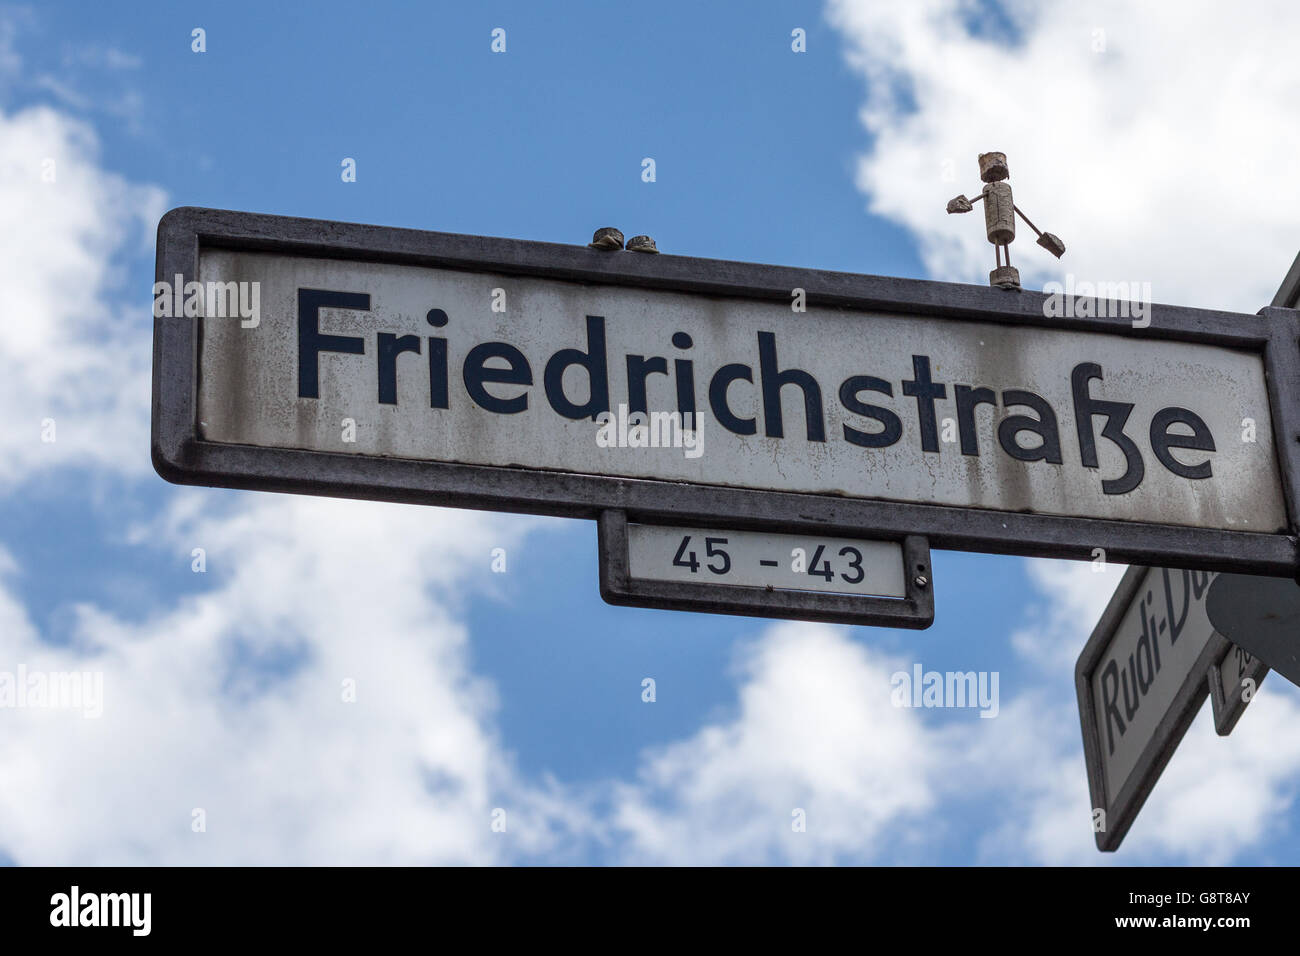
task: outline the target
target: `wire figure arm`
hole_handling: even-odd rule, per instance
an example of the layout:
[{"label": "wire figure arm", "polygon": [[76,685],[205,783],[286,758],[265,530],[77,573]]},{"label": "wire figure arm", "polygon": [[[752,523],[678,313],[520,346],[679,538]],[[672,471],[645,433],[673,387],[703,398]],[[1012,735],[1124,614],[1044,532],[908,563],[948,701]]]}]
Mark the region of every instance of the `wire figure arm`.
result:
[{"label": "wire figure arm", "polygon": [[985,199],[985,194],[981,192],[974,200],[969,199],[964,195],[960,195],[949,201],[947,205],[947,211],[949,214],[970,212],[973,208],[973,204],[981,201]]},{"label": "wire figure arm", "polygon": [[1040,231],[1019,208],[1013,204],[1014,212],[1035,232],[1038,237],[1037,243],[1058,258],[1062,256],[1065,250],[1065,245],[1059,238],[1053,234]]}]

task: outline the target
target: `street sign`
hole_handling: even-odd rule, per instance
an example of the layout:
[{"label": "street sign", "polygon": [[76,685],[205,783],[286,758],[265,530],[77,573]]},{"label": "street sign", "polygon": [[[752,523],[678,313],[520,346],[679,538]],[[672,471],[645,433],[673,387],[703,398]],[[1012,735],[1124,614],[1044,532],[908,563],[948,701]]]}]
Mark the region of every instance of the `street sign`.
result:
[{"label": "street sign", "polygon": [[[1220,660],[1209,668],[1207,676],[1216,732],[1223,737],[1230,734],[1249,701],[1253,698],[1269,669],[1266,663],[1239,645],[1227,641]],[[1206,610],[1212,614],[1215,582],[1227,576],[1219,575],[1212,584]]]},{"label": "street sign", "polygon": [[934,621],[933,579],[928,546],[922,537],[910,536],[900,541],[854,539],[811,534],[790,534],[708,527],[628,522],[625,512],[610,510],[599,518],[600,584],[602,597],[611,604],[908,628],[926,628]]},{"label": "street sign", "polygon": [[1223,697],[1224,686],[1240,686],[1232,671],[1233,646],[1214,630],[1206,611],[1206,596],[1214,576],[1208,572],[1129,567],[1077,661],[1075,676],[1097,847],[1104,851],[1117,849],[1210,690],[1212,675],[1228,670],[1228,682],[1221,677],[1216,727],[1222,734],[1230,731],[1249,699],[1239,694]]},{"label": "street sign", "polygon": [[640,521],[892,540],[919,533],[938,547],[1091,559],[1103,548],[1107,559],[1289,575],[1297,565],[1295,475],[1300,474],[1299,317],[1285,308],[1254,316],[1152,305],[1143,328],[1107,309],[1058,309],[1048,295],[978,287],[184,208],[159,223],[152,454],[158,472],[171,481],[593,518],[613,507]]},{"label": "street sign", "polygon": [[1221,575],[1214,583],[1209,595],[1208,613],[1215,626],[1249,653],[1296,684],[1300,684],[1300,586],[1294,580],[1238,575]]}]

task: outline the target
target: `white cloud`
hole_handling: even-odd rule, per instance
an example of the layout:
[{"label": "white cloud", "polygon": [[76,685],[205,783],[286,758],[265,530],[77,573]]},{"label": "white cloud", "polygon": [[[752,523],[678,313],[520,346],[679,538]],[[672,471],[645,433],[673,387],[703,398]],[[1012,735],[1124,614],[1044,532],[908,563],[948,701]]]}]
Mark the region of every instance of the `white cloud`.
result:
[{"label": "white cloud", "polygon": [[[772,626],[741,652],[736,711],[679,743],[645,754],[636,781],[618,788],[613,823],[628,861],[681,864],[746,864],[913,863],[967,857],[979,862],[1098,862],[1089,827],[1089,809],[1076,716],[1052,694],[1036,687],[1003,701],[997,718],[985,721],[969,711],[950,721],[934,712],[895,707],[891,699],[891,674],[912,666],[854,642],[848,629],[790,622]],[[807,832],[792,832],[792,809],[806,811]]]},{"label": "white cloud", "polygon": [[[468,588],[503,586],[488,570],[491,547],[517,548],[533,520],[289,496],[226,495],[190,490],[168,492],[157,520],[128,534],[128,546],[168,549],[184,568],[194,547],[206,550],[205,589],[187,597],[158,586],[161,608],[129,621],[92,605],[78,605],[70,642],[54,641],[31,619],[21,595],[29,583],[10,554],[0,549],[0,668],[7,673],[103,672],[103,716],[87,719],[78,709],[0,708],[0,853],[24,864],[239,863],[486,863],[542,854],[564,860],[554,834],[585,827],[583,807],[550,781],[521,783],[496,732],[494,689],[469,671],[466,628],[458,616]],[[0,398],[8,426],[0,432],[0,491],[18,495],[33,478],[70,467],[143,479],[156,490],[148,455],[151,322],[148,285],[124,289],[124,264],[150,237],[164,195],[100,168],[94,130],[56,110],[40,107],[0,116],[0,285],[6,289],[6,321],[0,324]],[[506,810],[506,832],[491,831],[491,811]],[[191,831],[191,812],[206,811],[206,833]],[[356,681],[357,703],[342,701],[344,680]],[[55,420],[55,442],[40,441],[45,418]],[[0,69],[8,34],[0,20]]]},{"label": "white cloud", "polygon": [[[910,711],[891,705],[890,675],[905,664],[887,659],[849,640],[846,628],[792,623],[773,626],[741,654],[737,711],[733,717],[705,726],[692,737],[645,755],[636,783],[618,787],[614,825],[626,839],[625,853],[631,862],[690,864],[820,863],[877,858],[887,848],[911,839],[935,803],[935,777],[942,769],[931,732]],[[806,832],[795,832],[791,825],[796,808],[806,813]]]},{"label": "white cloud", "polygon": [[[5,288],[5,321],[0,324],[0,405],[5,408],[6,426],[0,433],[0,488],[57,465],[97,466],[136,476],[147,472],[151,316],[147,288],[123,289],[122,253],[157,221],[165,201],[159,189],[134,185],[99,167],[96,136],[89,127],[44,106],[0,117],[0,234],[4,239],[0,267],[0,287]],[[53,442],[48,440],[47,420],[53,420]]]},{"label": "white cloud", "polygon": [[[1031,562],[1040,624],[1017,632],[1014,645],[1029,664],[1045,665],[1041,678],[1002,675],[1000,712],[995,719],[947,719],[936,712],[893,707],[889,676],[912,665],[854,642],[848,629],[797,623],[774,625],[740,651],[736,709],[682,741],[644,754],[636,780],[615,787],[613,828],[625,859],[634,862],[701,864],[916,862],[958,859],[993,864],[1187,863],[1213,866],[1258,858],[1273,837],[1288,830],[1300,777],[1300,742],[1286,730],[1300,721],[1300,692],[1274,675],[1229,738],[1216,736],[1206,703],[1117,854],[1104,856],[1095,849],[1072,670],[1073,663],[1107,598],[1088,564]],[[807,832],[791,832],[792,809],[806,810]]]},{"label": "white cloud", "polygon": [[1300,737],[1293,729],[1300,724],[1300,692],[1278,674],[1268,677],[1229,738],[1216,737],[1208,701],[1191,727],[1121,849],[1140,856],[1159,855],[1211,865],[1248,861],[1290,831],[1300,782]]},{"label": "white cloud", "polygon": [[989,802],[990,810],[976,836],[975,861],[996,865],[1041,864],[1095,864],[1106,862],[1096,850],[1091,827],[1091,813],[1072,678],[1059,674],[1050,682],[1023,690],[988,727],[977,727],[960,750],[967,786],[951,796],[956,801],[971,800],[976,793]]},{"label": "white cloud", "polygon": [[[156,864],[489,863],[560,851],[555,834],[584,828],[584,810],[554,786],[521,784],[493,728],[494,689],[468,671],[466,628],[453,616],[454,596],[487,575],[492,547],[515,548],[529,521],[422,508],[413,522],[411,507],[278,496],[238,496],[232,510],[214,508],[210,493],[188,491],[148,538],[188,565],[192,548],[205,547],[209,588],[144,621],[125,621],[84,606],[70,646],[44,643],[4,588],[0,595],[0,659],[34,670],[104,672],[103,716],[95,720],[69,710],[1,710],[0,758],[7,784],[0,791],[0,849],[22,864]],[[506,833],[490,831],[492,810],[506,809]],[[191,812],[205,810],[207,832],[191,832]],[[355,681],[356,703],[343,701],[343,681]]]},{"label": "white cloud", "polygon": [[981,854],[992,861],[1055,864],[1163,862],[1214,865],[1246,861],[1267,850],[1270,841],[1289,830],[1300,779],[1300,742],[1288,729],[1300,721],[1300,692],[1282,677],[1270,676],[1230,737],[1217,737],[1207,699],[1115,856],[1100,858],[1088,828],[1090,810],[1072,673],[1073,663],[1101,612],[1121,571],[1094,575],[1090,565],[1065,562],[1030,562],[1031,577],[1041,596],[1040,624],[1017,632],[1012,643],[1028,660],[1048,664],[1047,683],[1007,707],[993,734],[973,743],[968,751],[976,763],[992,765],[1014,811],[984,839]]},{"label": "white cloud", "polygon": [[1007,716],[1013,721],[1027,718],[1018,749],[1007,751],[996,736],[978,742],[971,758],[990,761],[1005,797],[1005,813],[981,840],[980,855],[986,862],[1067,865],[1116,863],[1218,865],[1259,861],[1282,836],[1290,833],[1300,775],[1300,745],[1289,730],[1300,718],[1300,694],[1275,675],[1252,703],[1231,736],[1222,739],[1215,734],[1208,700],[1188,731],[1117,853],[1102,855],[1096,849],[1089,827],[1090,811],[1077,714],[1070,701],[1045,695],[1035,708],[1018,701]]},{"label": "white cloud", "polygon": [[1031,583],[1049,599],[1028,607],[1029,620],[1011,636],[1012,647],[1027,660],[1034,662],[1056,677],[1072,675],[1074,665],[1083,643],[1104,609],[1128,567],[1107,562],[1082,564],[1072,561],[1026,560],[1025,567]]},{"label": "white cloud", "polygon": [[974,0],[918,0],[904,4],[854,0],[830,0],[827,15],[847,40],[850,61],[869,82],[869,95],[861,117],[874,141],[858,167],[858,181],[873,212],[902,224],[915,235],[932,278],[985,284],[994,259],[979,213],[947,216],[943,206],[954,194],[979,192],[977,153],[993,150],[1007,152],[1017,203],[1039,227],[1060,235],[1068,249],[1059,264],[1024,229],[1011,251],[1027,288],[1068,273],[1089,281],[1150,281],[1154,300],[1251,312],[1267,305],[1300,246],[1300,192],[1293,188],[1300,168],[1300,126],[1293,121],[1300,80],[1294,61],[1294,37],[1300,28],[1300,8],[1289,2],[1239,3],[1227,14],[1221,4],[1205,2],[1015,2],[1002,5],[1018,36],[1011,42]]}]

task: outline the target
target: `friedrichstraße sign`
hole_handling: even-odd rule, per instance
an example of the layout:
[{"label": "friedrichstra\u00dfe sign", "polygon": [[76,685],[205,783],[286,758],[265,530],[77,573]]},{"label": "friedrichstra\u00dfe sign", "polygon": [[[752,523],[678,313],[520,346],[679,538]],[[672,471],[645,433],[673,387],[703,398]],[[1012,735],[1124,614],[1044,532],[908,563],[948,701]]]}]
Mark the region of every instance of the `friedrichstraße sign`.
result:
[{"label": "friedrichstra\u00dfe sign", "polygon": [[1100,850],[1116,850],[1208,694],[1215,689],[1216,730],[1229,732],[1251,697],[1241,692],[1242,678],[1249,676],[1256,688],[1267,669],[1242,654],[1216,631],[1207,614],[1206,599],[1214,574],[1200,571],[1129,567],[1076,664],[1076,684],[1097,845]]},{"label": "friedrichstra\u00dfe sign", "polygon": [[[1296,566],[1296,442],[1276,439],[1297,433],[1296,316],[1288,309],[1260,317],[1153,305],[1146,329],[1118,316],[1051,317],[1043,295],[986,288],[373,227],[186,208],[171,211],[160,224],[155,313],[154,461],[161,474],[175,481],[590,517],[612,507],[680,522],[726,518],[730,527],[846,534],[896,540],[919,533],[941,547],[1085,558],[1104,548],[1108,559],[1285,574]],[[258,314],[218,317],[207,306],[245,289]],[[650,429],[627,426],[638,411],[656,420]]]}]

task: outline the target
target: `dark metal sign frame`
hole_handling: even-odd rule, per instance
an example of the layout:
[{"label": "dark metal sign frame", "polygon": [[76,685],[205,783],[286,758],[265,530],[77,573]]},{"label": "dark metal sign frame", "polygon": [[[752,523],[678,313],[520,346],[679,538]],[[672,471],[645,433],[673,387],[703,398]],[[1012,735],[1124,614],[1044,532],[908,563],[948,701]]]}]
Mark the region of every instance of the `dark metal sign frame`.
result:
[{"label": "dark metal sign frame", "polygon": [[[921,536],[909,535],[901,540],[906,596],[897,598],[818,591],[655,580],[631,576],[628,533],[629,515],[621,510],[602,511],[598,521],[601,596],[609,604],[686,611],[915,629],[927,629],[934,621],[933,575],[928,544]],[[638,517],[634,522],[680,526],[681,522],[641,522]],[[927,578],[926,587],[916,585],[917,575]],[[733,530],[727,525],[714,523],[720,531]]]},{"label": "dark metal sign frame", "polygon": [[1256,316],[1153,304],[1149,328],[1136,330],[1120,316],[1047,317],[1042,293],[665,255],[606,254],[573,246],[184,207],[166,213],[158,228],[157,278],[196,280],[200,249],[209,247],[356,261],[376,261],[789,303],[792,288],[805,289],[808,308],[852,309],[1219,345],[1263,356],[1289,527],[1270,534],[724,487],[668,481],[205,442],[199,438],[196,420],[200,323],[190,318],[155,318],[151,457],[159,474],[172,482],[596,519],[607,508],[683,524],[724,521],[732,528],[900,538],[917,533],[939,548],[1092,560],[1094,548],[1104,548],[1110,561],[1290,576],[1297,569],[1300,459],[1300,315],[1290,309],[1266,309]]}]

